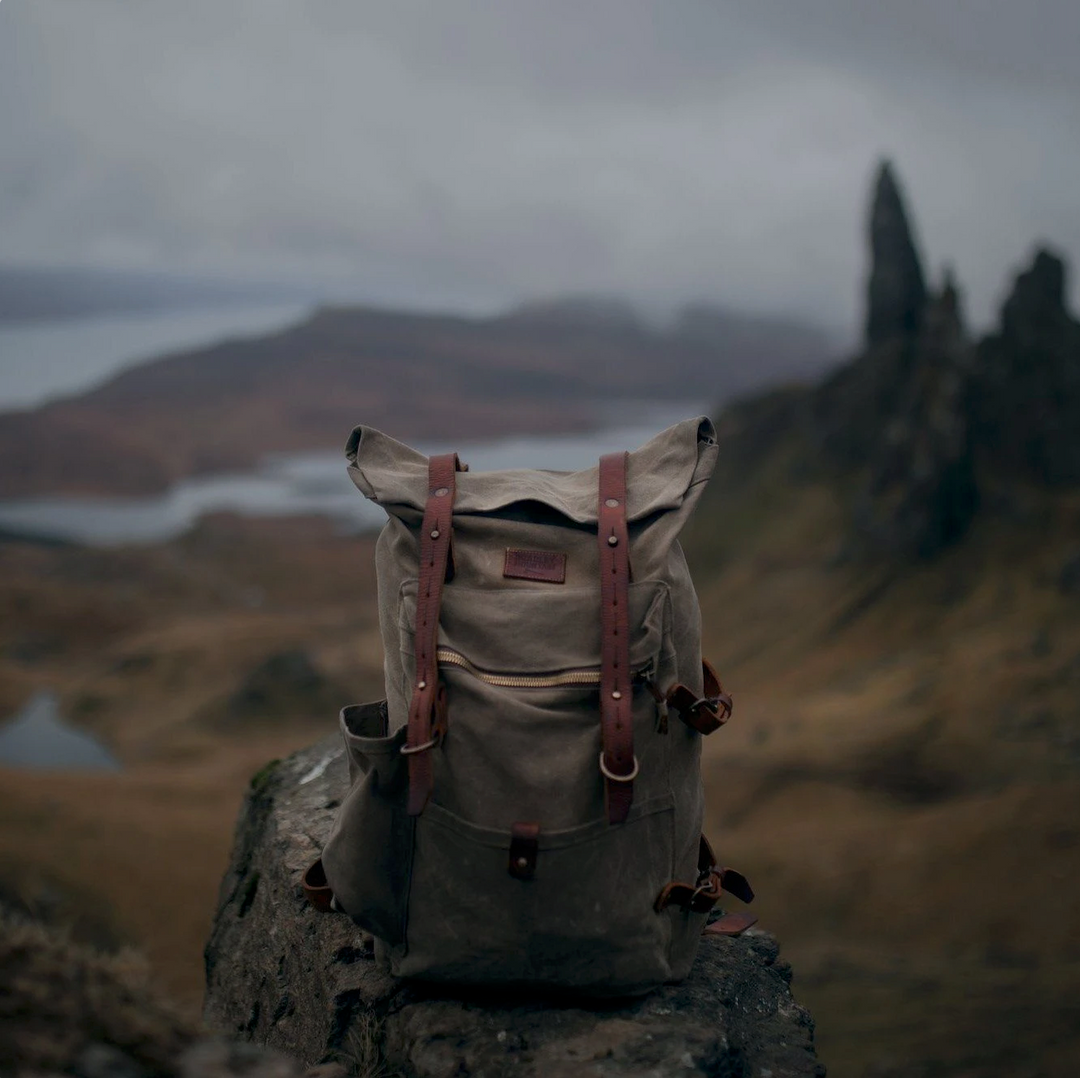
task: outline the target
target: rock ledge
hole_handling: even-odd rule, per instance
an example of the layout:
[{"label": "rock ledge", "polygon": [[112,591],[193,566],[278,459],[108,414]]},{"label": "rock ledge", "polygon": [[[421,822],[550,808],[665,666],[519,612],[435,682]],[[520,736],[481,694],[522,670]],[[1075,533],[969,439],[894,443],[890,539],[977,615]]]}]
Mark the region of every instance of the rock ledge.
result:
[{"label": "rock ledge", "polygon": [[791,971],[772,936],[755,930],[737,939],[703,939],[692,974],[682,985],[665,987],[642,999],[587,1007],[519,997],[452,996],[395,980],[377,967],[357,928],[345,916],[318,914],[305,903],[300,886],[301,874],[320,849],[346,786],[346,767],[335,736],[257,773],[238,822],[231,863],[223,880],[217,913],[206,951],[207,980],[206,1021],[225,1033],[276,1047],[310,1065],[336,1060],[361,1075],[403,1075],[432,1078],[466,1075],[566,1078],[573,1076],[708,1076],[722,1078],[822,1076],[826,1070],[814,1056],[812,1019],[790,994]]}]

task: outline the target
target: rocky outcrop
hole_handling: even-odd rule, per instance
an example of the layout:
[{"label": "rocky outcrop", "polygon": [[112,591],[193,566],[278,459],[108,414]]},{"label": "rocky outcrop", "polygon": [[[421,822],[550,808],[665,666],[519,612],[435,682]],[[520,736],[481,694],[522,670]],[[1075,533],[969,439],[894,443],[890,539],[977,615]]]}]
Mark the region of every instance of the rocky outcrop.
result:
[{"label": "rocky outcrop", "polygon": [[898,403],[911,395],[908,386],[913,367],[917,364],[917,343],[923,330],[927,299],[924,275],[908,222],[908,216],[891,163],[882,162],[874,186],[867,236],[871,264],[866,289],[866,331],[863,351],[820,386],[813,395],[812,406],[819,440],[828,461],[844,470],[862,468],[880,446],[883,434],[896,417]]},{"label": "rocky outcrop", "polygon": [[362,1074],[390,1073],[437,1078],[466,1075],[566,1078],[577,1076],[806,1076],[826,1073],[813,1054],[813,1022],[790,994],[791,971],[770,935],[753,930],[741,938],[705,938],[688,981],[661,989],[642,999],[587,1007],[571,1001],[481,994],[452,995],[396,981],[378,967],[359,930],[343,915],[317,913],[305,903],[300,886],[302,872],[318,853],[346,787],[346,766],[335,740],[327,740],[257,774],[238,823],[232,859],[221,888],[220,902],[206,954],[207,978],[206,1021],[223,1032],[284,1050],[306,1062],[339,1061]]},{"label": "rocky outcrop", "polygon": [[1080,483],[1080,325],[1066,310],[1066,268],[1061,258],[1046,250],[1038,250],[1030,267],[1019,274],[1002,310],[999,330],[979,345],[977,378],[973,396],[974,418],[981,460],[1001,478],[1017,477],[1051,486]]},{"label": "rocky outcrop", "polygon": [[976,345],[968,337],[962,319],[958,288],[948,272],[940,292],[929,296],[895,175],[886,161],[877,177],[869,230],[872,265],[867,291],[866,343],[862,352],[812,393],[808,408],[826,471],[840,472],[855,492],[847,554],[928,559],[966,534],[987,492],[1016,482],[1055,485],[1080,483],[1080,326],[1065,309],[1066,275],[1062,259],[1043,249],[1020,276],[1002,309],[1000,329]]},{"label": "rocky outcrop", "polygon": [[870,348],[892,341],[912,338],[920,333],[927,296],[922,268],[912,236],[899,186],[889,161],[882,161],[877,174],[869,219],[869,236],[872,262],[867,289],[866,342]]},{"label": "rocky outcrop", "polygon": [[862,539],[877,549],[917,558],[931,557],[965,533],[979,505],[979,493],[974,469],[968,403],[973,351],[963,328],[958,291],[949,273],[940,292],[928,304],[906,378],[897,385],[897,398],[869,459],[869,474],[856,508],[858,529]]}]

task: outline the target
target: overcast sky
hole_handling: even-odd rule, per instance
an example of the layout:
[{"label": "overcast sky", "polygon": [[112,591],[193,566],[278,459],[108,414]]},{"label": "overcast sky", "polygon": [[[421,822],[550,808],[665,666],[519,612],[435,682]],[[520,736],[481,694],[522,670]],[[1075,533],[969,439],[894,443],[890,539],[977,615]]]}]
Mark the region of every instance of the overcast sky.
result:
[{"label": "overcast sky", "polygon": [[890,154],[905,185],[929,271],[953,261],[977,322],[987,322],[1011,275],[1041,238],[1080,260],[1080,1],[1068,0],[157,0],[0,0],[0,261],[347,278],[360,298],[409,305],[490,309],[519,299],[580,290],[623,294],[658,306],[699,297],[749,309],[790,311],[845,328],[859,319],[867,188],[878,156]]}]

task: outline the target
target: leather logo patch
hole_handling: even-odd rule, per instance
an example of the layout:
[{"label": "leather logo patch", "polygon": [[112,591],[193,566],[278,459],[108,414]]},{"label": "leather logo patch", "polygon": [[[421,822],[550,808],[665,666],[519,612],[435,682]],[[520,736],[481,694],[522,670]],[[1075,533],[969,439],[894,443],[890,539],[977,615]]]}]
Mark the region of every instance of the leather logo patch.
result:
[{"label": "leather logo patch", "polygon": [[565,582],[567,554],[557,552],[515,549],[507,548],[505,556],[503,577],[561,584]]}]

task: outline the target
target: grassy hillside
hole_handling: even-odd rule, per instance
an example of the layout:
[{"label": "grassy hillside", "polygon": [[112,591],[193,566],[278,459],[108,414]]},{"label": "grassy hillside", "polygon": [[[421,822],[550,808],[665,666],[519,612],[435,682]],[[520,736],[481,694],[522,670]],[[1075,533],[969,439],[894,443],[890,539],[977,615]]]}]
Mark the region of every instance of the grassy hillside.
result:
[{"label": "grassy hillside", "polygon": [[[789,397],[779,394],[728,420],[720,468],[686,540],[704,610],[706,649],[737,700],[736,718],[707,743],[711,828],[727,859],[751,875],[759,894],[757,913],[780,935],[795,965],[799,995],[818,1018],[820,1053],[834,1075],[1073,1074],[1080,1056],[1080,821],[1080,586],[1080,494],[1020,490],[979,517],[965,540],[928,564],[851,557],[846,550],[856,484],[824,474],[817,450],[793,415]],[[752,467],[746,468],[747,439],[755,441]]]},{"label": "grassy hillside", "polygon": [[121,775],[0,770],[0,896],[47,919],[74,924],[77,936],[98,944],[133,943],[146,952],[158,978],[177,1000],[196,1011],[202,995],[201,953],[241,799],[251,776],[268,762],[333,731],[341,703],[381,695],[381,657],[373,592],[373,544],[369,539],[341,538],[326,521],[255,522],[222,517],[207,519],[190,535],[162,547],[107,551],[0,543],[0,709],[9,714],[37,688],[50,686],[60,694],[62,713],[105,739],[126,767]]}]

